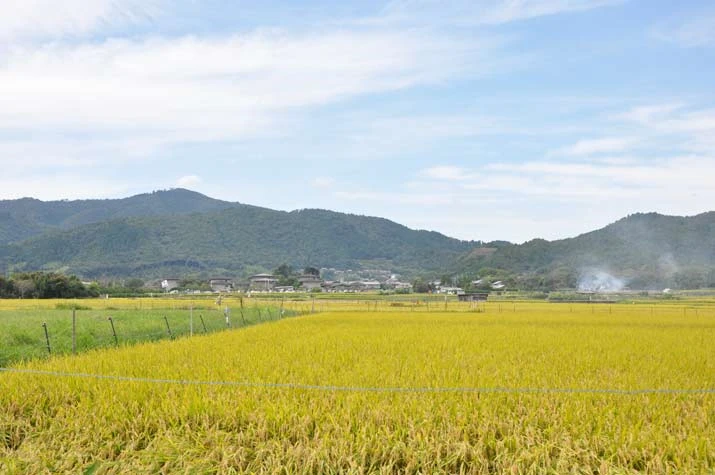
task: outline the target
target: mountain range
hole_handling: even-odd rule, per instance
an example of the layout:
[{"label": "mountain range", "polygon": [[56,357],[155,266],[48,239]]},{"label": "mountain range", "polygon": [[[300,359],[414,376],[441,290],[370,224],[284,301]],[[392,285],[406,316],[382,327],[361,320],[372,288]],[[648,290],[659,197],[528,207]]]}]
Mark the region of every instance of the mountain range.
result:
[{"label": "mountain range", "polygon": [[173,189],[116,200],[52,202],[25,199],[0,202],[0,234],[5,242],[0,247],[0,265],[12,271],[46,269],[59,270],[91,278],[135,276],[154,278],[170,275],[200,274],[236,276],[258,271],[273,269],[285,262],[299,268],[307,266],[327,267],[392,269],[409,274],[425,271],[436,271],[479,243],[456,240],[435,232],[412,230],[386,219],[346,214],[323,210],[278,211],[237,203],[218,201],[188,190]]},{"label": "mountain range", "polygon": [[715,211],[690,217],[666,216],[654,213],[633,214],[600,229],[573,238],[551,241],[537,239],[519,245],[506,242],[461,241],[432,231],[414,230],[385,219],[313,209],[287,212],[213,199],[190,190],[172,189],[112,200],[44,201],[28,198],[0,201],[0,269],[9,272],[36,270],[58,270],[91,279],[132,277],[151,278],[188,275],[240,277],[287,263],[299,269],[306,266],[346,269],[382,269],[410,276],[457,275],[475,277],[490,275],[510,278],[517,285],[537,287],[576,286],[583,276],[593,272],[609,272],[633,287],[642,288],[666,285],[715,286]]}]

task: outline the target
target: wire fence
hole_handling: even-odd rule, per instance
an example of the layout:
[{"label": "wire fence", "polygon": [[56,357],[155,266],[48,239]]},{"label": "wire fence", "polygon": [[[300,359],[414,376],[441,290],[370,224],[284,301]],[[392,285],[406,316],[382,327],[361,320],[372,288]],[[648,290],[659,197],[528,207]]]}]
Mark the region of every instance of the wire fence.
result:
[{"label": "wire fence", "polygon": [[[489,314],[527,313],[535,309],[548,309],[549,313],[572,313],[577,316],[586,313],[617,318],[621,315],[645,317],[638,324],[643,325],[661,324],[649,317],[695,317],[699,325],[715,325],[715,307],[707,302],[675,302],[628,304],[551,303],[528,301],[461,302],[443,297],[426,299],[401,295],[388,298],[349,298],[331,299],[308,297],[298,299],[270,296],[250,299],[227,297],[220,306],[212,301],[188,301],[180,299],[172,300],[170,306],[163,302],[165,308],[157,308],[150,302],[131,302],[132,308],[111,307],[111,300],[104,309],[81,308],[81,301],[62,303],[63,309],[51,308],[22,310],[15,323],[8,323],[6,314],[0,322],[0,366],[6,366],[17,361],[41,358],[49,355],[77,353],[88,350],[210,333],[279,319],[289,316],[332,311],[359,312],[372,313],[376,312],[423,313],[443,312]],[[667,324],[677,326],[679,318]],[[80,309],[69,309],[70,305],[77,305]]]},{"label": "wire fence", "polygon": [[[313,299],[292,301],[287,299],[257,299],[245,305],[243,301],[231,302],[227,300],[224,307],[193,306],[163,309],[155,309],[139,312],[135,309],[87,310],[69,310],[60,318],[55,317],[44,321],[36,319],[6,332],[13,344],[0,346],[0,372],[49,377],[74,378],[159,384],[303,390],[331,392],[425,393],[590,394],[636,395],[659,394],[684,395],[706,395],[715,394],[714,388],[584,388],[512,387],[368,387],[362,386],[318,385],[279,382],[213,381],[47,371],[8,367],[10,363],[54,355],[72,354],[94,349],[129,345],[135,343],[187,337],[212,333],[300,315],[334,310],[343,311],[381,312],[393,310],[423,312],[469,312],[512,313],[529,310],[534,302],[464,302],[446,301],[341,299],[334,301]],[[621,312],[643,316],[678,315],[694,317],[702,324],[715,324],[715,308],[710,305],[680,305],[663,306],[651,305],[591,305],[589,312],[616,316]],[[584,304],[559,304],[552,307],[555,312],[570,313]]]},{"label": "wire fence", "polygon": [[298,310],[263,304],[243,307],[171,309],[141,311],[124,309],[102,310],[74,310],[38,312],[18,316],[12,322],[2,322],[0,336],[0,367],[16,362],[56,355],[74,354],[94,349],[124,346],[139,343],[196,336],[278,320],[303,314]]}]

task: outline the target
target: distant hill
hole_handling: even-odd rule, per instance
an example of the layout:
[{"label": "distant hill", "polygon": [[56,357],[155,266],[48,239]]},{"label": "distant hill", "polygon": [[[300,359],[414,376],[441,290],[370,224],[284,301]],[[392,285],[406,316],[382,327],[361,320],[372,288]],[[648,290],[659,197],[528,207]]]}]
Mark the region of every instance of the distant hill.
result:
[{"label": "distant hill", "polygon": [[285,262],[299,268],[307,265],[358,269],[362,267],[388,269],[410,273],[441,270],[447,264],[474,247],[477,243],[460,241],[434,232],[413,230],[385,219],[353,215],[321,210],[278,211],[246,205],[234,205],[219,211],[165,216],[121,218],[80,226],[64,231],[55,230],[21,241],[0,246],[0,265],[15,270],[53,269],[73,273],[90,278],[122,276],[160,277],[172,274],[202,273],[236,275],[260,269],[272,269]]},{"label": "distant hill", "polygon": [[90,278],[133,276],[147,278],[189,275],[238,276],[253,272],[273,269],[285,262],[297,268],[307,266],[389,270],[408,275],[440,276],[448,274],[466,279],[475,276],[508,279],[509,287],[534,288],[577,287],[583,280],[607,273],[617,282],[636,288],[715,286],[715,211],[691,217],[665,216],[653,213],[631,215],[599,230],[568,239],[552,241],[537,239],[517,246],[500,240],[490,243],[460,241],[435,232],[413,230],[386,219],[319,210],[280,211],[217,200],[192,191],[178,189],[144,194],[118,200],[42,201],[31,199],[0,201],[0,271],[57,270]]},{"label": "distant hill", "polygon": [[[675,285],[690,287],[710,284],[707,280],[715,277],[715,211],[690,217],[666,216],[655,213],[635,214],[624,218],[601,229],[568,239],[549,241],[538,239],[519,245],[503,246],[489,253],[473,251],[461,257],[455,268],[462,272],[472,272],[479,273],[479,269],[504,269],[520,275],[533,275],[540,276],[559,273],[565,278],[561,285],[575,286],[582,277],[601,271],[613,274],[633,288],[655,288],[660,286]],[[687,282],[687,279],[705,280]]]},{"label": "distant hill", "polygon": [[173,189],[138,195],[121,199],[58,201],[42,201],[31,198],[25,198],[14,200],[0,200],[0,244],[15,242],[53,230],[68,229],[86,224],[102,222],[120,218],[175,215],[212,211],[238,206],[240,204],[213,199],[199,193],[183,189]]}]

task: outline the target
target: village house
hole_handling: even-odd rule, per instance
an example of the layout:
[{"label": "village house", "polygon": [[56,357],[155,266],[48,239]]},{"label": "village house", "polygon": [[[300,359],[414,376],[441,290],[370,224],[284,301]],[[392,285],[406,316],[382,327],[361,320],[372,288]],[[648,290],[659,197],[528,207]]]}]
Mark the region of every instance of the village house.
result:
[{"label": "village house", "polygon": [[209,280],[209,286],[213,292],[231,292],[233,289],[233,280],[226,278],[214,278]]},{"label": "village house", "polygon": [[161,281],[161,288],[165,291],[167,292],[179,287],[180,279],[176,278],[166,278]]},{"label": "village house", "polygon": [[312,291],[315,289],[320,289],[324,282],[320,278],[314,275],[307,274],[302,276],[298,277],[298,281],[299,281],[301,285],[301,289],[308,291]]},{"label": "village house", "polygon": [[458,295],[459,301],[467,302],[471,302],[488,301],[488,293],[464,293]]},{"label": "village house", "polygon": [[411,292],[413,287],[411,283],[402,282],[398,279],[396,275],[392,275],[389,279],[387,279],[384,283],[385,288],[390,289],[397,290],[395,291]]},{"label": "village house", "polygon": [[253,291],[271,291],[275,286],[277,279],[271,274],[257,274],[249,277],[249,289]]}]

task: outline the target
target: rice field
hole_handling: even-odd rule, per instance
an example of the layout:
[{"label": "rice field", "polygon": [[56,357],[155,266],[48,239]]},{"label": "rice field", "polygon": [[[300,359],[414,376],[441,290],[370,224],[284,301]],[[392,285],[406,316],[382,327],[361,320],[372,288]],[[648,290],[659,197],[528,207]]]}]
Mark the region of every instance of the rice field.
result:
[{"label": "rice field", "polygon": [[493,302],[480,307],[448,302],[447,310],[415,304],[408,306],[340,302],[322,312],[213,334],[27,362],[14,367],[21,372],[0,372],[0,473],[656,473],[715,473],[715,307],[635,304],[606,305]]}]

